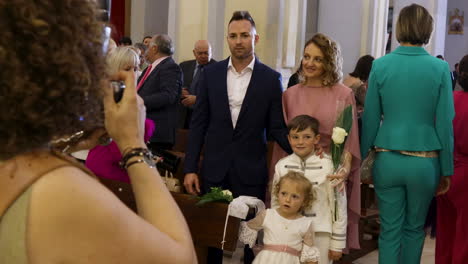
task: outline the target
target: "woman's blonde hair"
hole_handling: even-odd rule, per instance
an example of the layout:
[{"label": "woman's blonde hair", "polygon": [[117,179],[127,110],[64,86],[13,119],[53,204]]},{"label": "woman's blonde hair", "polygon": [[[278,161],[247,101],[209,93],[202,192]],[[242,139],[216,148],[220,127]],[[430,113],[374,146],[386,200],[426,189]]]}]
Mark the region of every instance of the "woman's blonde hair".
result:
[{"label": "woman's blonde hair", "polygon": [[130,66],[139,65],[140,61],[138,54],[130,47],[125,46],[121,46],[114,49],[108,53],[106,60],[108,67],[108,72],[111,76],[121,70],[124,70],[125,67]]},{"label": "woman's blonde hair", "polygon": [[[322,86],[332,86],[341,81],[342,77],[342,58],[340,48],[337,42],[325,35],[321,33],[317,33],[310,39],[306,43],[304,47],[304,52],[308,45],[314,44],[320,49],[324,56],[323,64],[324,74],[323,72]],[[299,78],[302,83],[306,82],[306,78],[303,74],[303,70],[299,74]]]},{"label": "woman's blonde hair", "polygon": [[416,4],[412,4],[403,8],[400,12],[398,18],[396,25],[396,39],[400,42],[407,42],[414,45],[419,45],[426,44],[429,42],[433,29],[433,18],[426,9],[422,6]]},{"label": "woman's blonde hair", "polygon": [[278,200],[279,193],[281,185],[286,181],[290,181],[295,183],[300,186],[303,192],[304,196],[304,201],[300,211],[305,211],[311,207],[312,203],[315,199],[315,193],[313,189],[312,183],[305,177],[303,173],[294,171],[289,171],[289,172],[279,179],[279,180],[273,187],[273,191],[274,199]]}]

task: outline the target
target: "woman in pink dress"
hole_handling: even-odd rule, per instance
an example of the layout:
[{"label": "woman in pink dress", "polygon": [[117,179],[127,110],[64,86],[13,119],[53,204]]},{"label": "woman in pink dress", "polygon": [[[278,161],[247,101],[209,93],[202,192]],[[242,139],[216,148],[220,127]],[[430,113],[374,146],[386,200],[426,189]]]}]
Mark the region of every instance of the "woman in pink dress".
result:
[{"label": "woman in pink dress", "polygon": [[[287,89],[283,94],[283,107],[285,122],[287,123],[297,115],[309,115],[319,120],[320,124],[319,132],[321,136],[319,144],[326,153],[330,153],[332,131],[339,113],[348,105],[352,105],[353,111],[353,124],[346,141],[343,162],[344,169],[333,175],[342,180],[347,179],[348,213],[347,248],[360,249],[359,242],[358,226],[360,215],[360,183],[359,170],[361,158],[359,149],[358,126],[356,112],[355,98],[351,89],[340,83],[342,76],[342,60],[339,47],[335,41],[320,33],[312,37],[305,45],[302,62],[303,70],[300,77],[300,83]],[[275,145],[271,164],[275,164],[279,159],[287,155],[279,146]]]},{"label": "woman in pink dress", "polygon": [[[99,145],[90,150],[85,163],[86,167],[92,171],[96,176],[100,177],[129,183],[130,179],[126,170],[120,167],[119,163],[122,159],[122,155],[116,143],[112,141],[109,145],[103,146]],[[108,69],[107,70],[111,76],[120,71],[129,71],[135,73],[135,81],[138,77],[136,75],[139,69],[140,60],[138,54],[130,47],[124,46],[115,48],[108,53],[106,59]],[[144,139],[146,143],[152,135],[155,129],[155,123],[150,119],[145,119],[145,130]]]},{"label": "woman in pink dress", "polygon": [[468,259],[468,202],[468,192],[465,190],[468,185],[468,55],[465,55],[459,65],[459,76],[457,81],[463,89],[463,91],[455,91],[454,95],[455,117],[453,121],[454,143],[454,174],[451,178],[451,185],[449,191],[445,194],[437,197],[437,210],[436,251],[436,264],[458,264],[467,263]]}]

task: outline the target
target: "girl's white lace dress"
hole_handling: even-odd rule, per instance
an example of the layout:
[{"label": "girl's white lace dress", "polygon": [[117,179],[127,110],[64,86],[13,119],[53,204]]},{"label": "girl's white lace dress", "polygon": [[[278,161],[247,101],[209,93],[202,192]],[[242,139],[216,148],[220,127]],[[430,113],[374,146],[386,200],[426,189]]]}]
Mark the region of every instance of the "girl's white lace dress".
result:
[{"label": "girl's white lace dress", "polygon": [[256,264],[273,264],[277,263],[286,264],[299,264],[302,262],[315,261],[319,261],[319,251],[314,245],[314,232],[312,226],[312,218],[304,216],[293,220],[287,219],[283,217],[274,209],[268,209],[261,212],[253,219],[247,222],[242,222],[239,238],[242,243],[249,244],[251,248],[255,243],[257,236],[258,230],[264,229],[264,240],[265,248],[271,247],[275,250],[264,249],[257,255],[253,263]]}]

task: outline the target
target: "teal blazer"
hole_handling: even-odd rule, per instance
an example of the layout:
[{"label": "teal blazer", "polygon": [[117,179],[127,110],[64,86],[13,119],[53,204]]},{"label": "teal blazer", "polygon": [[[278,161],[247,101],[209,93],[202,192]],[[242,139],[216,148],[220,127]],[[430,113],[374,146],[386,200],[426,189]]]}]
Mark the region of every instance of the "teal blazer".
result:
[{"label": "teal blazer", "polygon": [[361,151],[362,157],[366,157],[370,148],[374,146],[392,150],[421,151],[439,150],[439,156],[441,171],[441,175],[448,176],[453,175],[453,132],[452,121],[454,117],[454,109],[449,66],[446,62],[432,56],[421,47],[412,47],[400,46],[391,53],[374,61],[369,79],[364,112],[362,118],[362,124]]}]

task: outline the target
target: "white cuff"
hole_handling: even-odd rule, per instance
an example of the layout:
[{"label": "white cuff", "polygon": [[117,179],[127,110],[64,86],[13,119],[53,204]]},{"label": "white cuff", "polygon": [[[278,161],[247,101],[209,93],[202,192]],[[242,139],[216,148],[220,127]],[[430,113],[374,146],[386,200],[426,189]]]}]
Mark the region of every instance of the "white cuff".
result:
[{"label": "white cuff", "polygon": [[247,244],[252,248],[255,244],[257,239],[258,231],[255,230],[248,227],[247,222],[243,221],[240,224],[240,228],[239,239],[242,243]]},{"label": "white cuff", "polygon": [[300,261],[303,262],[318,262],[320,258],[320,254],[318,248],[314,246],[311,247],[305,244],[303,244],[303,247],[301,252]]},{"label": "white cuff", "polygon": [[342,249],[346,247],[346,235],[345,237],[337,238],[333,238],[333,235],[332,238],[330,240],[330,249]]},{"label": "white cuff", "polygon": [[329,250],[338,252],[342,252],[344,250],[340,248],[341,249],[330,247]]}]

